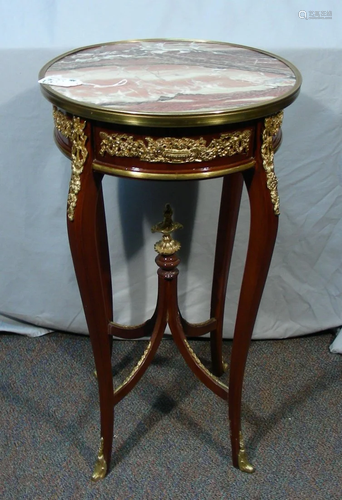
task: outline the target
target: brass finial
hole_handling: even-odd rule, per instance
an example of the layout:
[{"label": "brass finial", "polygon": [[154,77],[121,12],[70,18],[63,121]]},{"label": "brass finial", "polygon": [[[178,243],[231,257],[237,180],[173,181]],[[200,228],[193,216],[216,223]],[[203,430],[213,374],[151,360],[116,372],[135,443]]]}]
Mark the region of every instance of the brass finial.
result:
[{"label": "brass finial", "polygon": [[162,222],[160,222],[151,228],[152,233],[159,232],[164,235],[163,236],[162,240],[158,241],[154,246],[156,252],[162,255],[171,255],[175,253],[179,250],[181,246],[179,242],[175,240],[171,237],[171,233],[176,230],[183,228],[182,224],[173,221],[172,217],[173,211],[170,205],[166,204],[164,212],[164,218]]}]

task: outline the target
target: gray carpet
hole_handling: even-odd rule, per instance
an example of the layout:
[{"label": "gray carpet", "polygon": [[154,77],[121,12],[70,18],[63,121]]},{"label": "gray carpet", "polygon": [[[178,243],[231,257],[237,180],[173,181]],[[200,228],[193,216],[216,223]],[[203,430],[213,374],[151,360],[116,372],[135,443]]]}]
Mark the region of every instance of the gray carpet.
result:
[{"label": "gray carpet", "polygon": [[[99,417],[96,380],[93,375],[93,363],[90,343],[87,337],[64,334],[53,334],[35,339],[5,334],[0,335],[1,399],[0,422],[1,430],[0,499],[113,499],[118,500],[139,499],[214,499],[288,499],[342,499],[342,356],[329,354],[328,347],[334,336],[326,333],[287,341],[254,341],[251,346],[244,387],[243,426],[248,455],[257,471],[251,476],[232,468],[226,404],[198,382],[186,366],[170,340],[164,340],[154,362],[136,388],[116,408],[115,438],[112,466],[107,478],[95,484],[90,481],[99,443]],[[119,383],[142,354],[146,342],[119,342],[114,343],[113,373]],[[191,341],[192,347],[205,364],[209,366],[209,346],[207,341]],[[232,343],[228,340],[224,344],[225,358],[229,358]]]}]

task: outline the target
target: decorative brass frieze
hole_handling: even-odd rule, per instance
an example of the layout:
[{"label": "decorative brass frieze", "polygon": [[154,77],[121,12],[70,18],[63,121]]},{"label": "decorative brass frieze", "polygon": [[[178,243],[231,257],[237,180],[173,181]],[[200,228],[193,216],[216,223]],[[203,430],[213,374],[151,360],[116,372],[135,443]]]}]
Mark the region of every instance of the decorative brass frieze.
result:
[{"label": "decorative brass frieze", "polygon": [[74,116],[71,120],[54,106],[53,113],[54,121],[56,129],[60,131],[60,133],[70,140],[72,145],[71,151],[72,167],[71,177],[69,187],[67,206],[67,214],[70,221],[74,221],[74,212],[76,207],[78,194],[81,189],[81,176],[88,153],[85,144],[87,140],[84,130],[86,123],[85,121],[82,122],[79,117]]},{"label": "decorative brass frieze", "polygon": [[275,134],[277,134],[281,126],[283,118],[283,110],[277,114],[267,118],[265,118],[264,124],[265,126],[262,137],[263,142],[261,149],[261,154],[263,161],[263,167],[266,173],[267,179],[267,186],[270,192],[270,193],[275,215],[279,215],[280,213],[279,207],[278,182],[274,170],[274,159],[273,138]]},{"label": "decorative brass frieze", "polygon": [[238,461],[239,469],[244,472],[250,473],[254,473],[255,469],[249,462],[247,457],[245,448],[243,438],[241,431],[240,430],[239,437],[239,446]]},{"label": "decorative brass frieze", "polygon": [[159,232],[163,234],[162,240],[158,241],[154,246],[155,251],[161,255],[171,255],[177,252],[181,248],[181,244],[176,240],[171,237],[171,233],[176,230],[183,228],[182,224],[173,221],[172,217],[173,213],[171,206],[168,204],[166,204],[164,212],[164,217],[163,221],[155,225],[151,229],[152,233]]},{"label": "decorative brass frieze", "polygon": [[153,162],[160,162],[176,164],[181,163],[210,161],[218,157],[223,157],[232,156],[239,153],[247,154],[249,149],[251,130],[243,130],[245,131],[231,132],[222,134],[219,138],[212,139],[209,144],[202,136],[200,139],[167,137],[159,138],[146,137],[143,139],[137,139],[130,135],[115,133],[110,135],[104,132],[100,132],[101,144],[100,153],[102,156],[106,153],[112,156],[137,158],[144,161]]},{"label": "decorative brass frieze", "polygon": [[141,366],[147,357],[148,354],[151,347],[152,343],[150,340],[143,354],[137,364],[133,369],[131,373],[128,376],[114,391],[114,395],[123,387],[134,378],[135,375],[139,370]]},{"label": "decorative brass frieze", "polygon": [[71,139],[72,133],[73,124],[72,120],[67,117],[66,115],[61,112],[55,107],[53,107],[53,115],[55,127],[61,132],[61,134],[67,138]]},{"label": "decorative brass frieze", "polygon": [[94,472],[91,479],[95,482],[105,477],[107,472],[107,464],[103,454],[104,448],[104,441],[103,437],[101,437],[99,450],[97,460],[95,467]]}]

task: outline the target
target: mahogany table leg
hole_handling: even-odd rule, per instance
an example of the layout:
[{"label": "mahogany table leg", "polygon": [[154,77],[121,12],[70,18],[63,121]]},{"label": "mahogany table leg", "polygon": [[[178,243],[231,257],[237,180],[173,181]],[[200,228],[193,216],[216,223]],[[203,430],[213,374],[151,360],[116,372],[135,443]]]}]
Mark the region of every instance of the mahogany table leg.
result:
[{"label": "mahogany table leg", "polygon": [[[98,264],[100,266],[100,270],[102,286],[102,296],[106,313],[106,318],[108,323],[113,320],[113,299],[112,288],[111,269],[110,262],[108,241],[106,221],[102,188],[102,184],[99,189],[98,196],[96,213],[97,219],[96,224],[98,248],[98,253],[99,257]],[[113,337],[109,335],[110,353],[112,356],[113,342]],[[100,175],[99,182],[103,179]]]},{"label": "mahogany table leg", "polygon": [[227,367],[222,358],[222,337],[223,321],[227,283],[233,248],[240,204],[243,182],[243,178],[240,172],[225,176],[223,180],[220,211],[218,226],[214,269],[212,289],[211,308],[211,316],[217,319],[217,325],[215,330],[211,332],[211,345],[212,367],[213,373],[217,376],[221,376]]},{"label": "mahogany table leg", "polygon": [[108,250],[101,184],[102,174],[94,173],[91,168],[90,153],[84,165],[84,171],[79,177],[81,187],[76,198],[76,205],[73,212],[73,221],[68,215],[68,228],[69,240],[75,269],[88,327],[94,355],[99,389],[101,420],[101,433],[100,448],[97,461],[92,479],[97,480],[105,476],[109,466],[112,448],[114,411],[112,371],[111,362],[111,340],[108,334],[108,324],[112,317],[112,299]]},{"label": "mahogany table leg", "polygon": [[[251,213],[251,222],[248,249],[236,321],[231,359],[229,390],[229,414],[231,426],[231,434],[233,465],[246,472],[253,472],[254,468],[249,464],[245,452],[241,430],[241,402],[244,372],[252,333],[271,260],[277,232],[278,222],[277,210],[274,204],[274,196],[277,197],[275,176],[273,172],[274,190],[270,184],[270,172],[267,172],[260,153],[255,170],[244,171],[244,178],[249,194]],[[273,163],[270,167],[273,171]]]}]

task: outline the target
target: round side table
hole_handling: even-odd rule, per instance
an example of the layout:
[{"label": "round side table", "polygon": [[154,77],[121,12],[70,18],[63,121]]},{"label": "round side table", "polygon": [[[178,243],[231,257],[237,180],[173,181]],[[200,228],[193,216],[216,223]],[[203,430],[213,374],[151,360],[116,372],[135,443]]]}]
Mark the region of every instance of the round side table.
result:
[{"label": "round side table", "polygon": [[[70,245],[94,354],[99,390],[101,421],[100,449],[92,478],[97,481],[108,473],[112,450],[114,407],[137,383],[151,362],[168,323],[175,342],[189,367],[206,386],[229,403],[233,465],[246,472],[255,471],[247,458],[241,430],[241,403],[244,371],[250,342],[276,239],[279,211],[279,199],[273,161],[275,152],[281,141],[282,110],[294,101],[300,91],[301,75],[293,65],[279,57],[253,48],[216,42],[169,40],[158,39],[117,42],[77,49],[48,62],[39,73],[42,93],[54,106],[55,139],[58,146],[71,160],[71,178],[67,206],[67,220]],[[142,325],[127,327],[113,322],[111,273],[101,181],[105,174],[136,179],[177,180],[182,181],[223,177],[221,204],[218,225],[210,314],[207,321],[195,324],[187,322],[179,310],[177,297],[178,255],[180,244],[171,236],[181,225],[173,220],[171,207],[166,205],[163,220],[151,229],[163,235],[155,245],[158,274],[158,297],[154,315]],[[239,302],[230,363],[229,388],[219,378],[227,367],[222,358],[222,335],[225,295],[243,183],[248,189],[251,214],[249,242]],[[131,373],[119,387],[113,388],[111,359],[113,336],[125,339],[150,338],[147,348]],[[204,366],[190,347],[187,339],[210,333],[211,341],[212,372]]]}]

